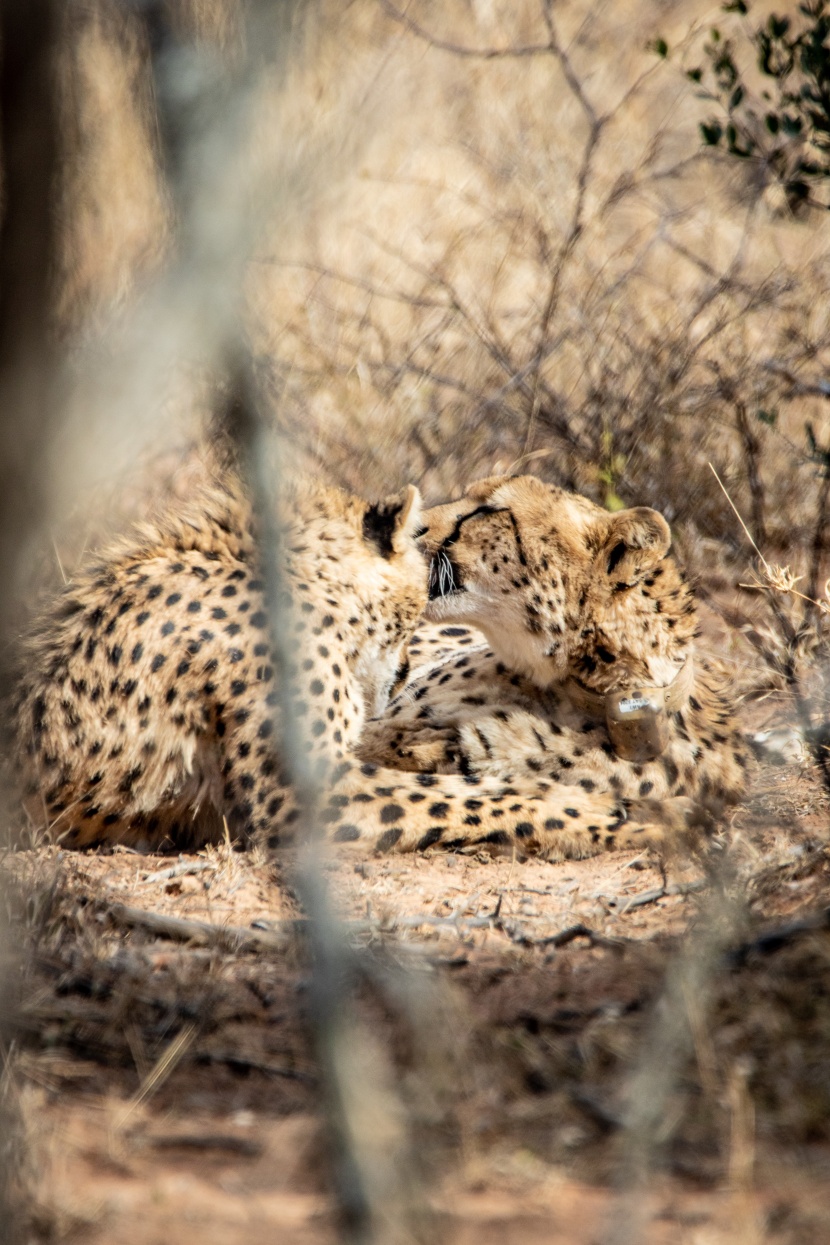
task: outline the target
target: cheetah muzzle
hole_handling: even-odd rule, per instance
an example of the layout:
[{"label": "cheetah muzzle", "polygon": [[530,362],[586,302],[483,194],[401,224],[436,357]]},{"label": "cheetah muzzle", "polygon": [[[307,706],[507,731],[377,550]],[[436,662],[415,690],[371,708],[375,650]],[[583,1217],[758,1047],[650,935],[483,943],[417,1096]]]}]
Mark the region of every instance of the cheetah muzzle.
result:
[{"label": "cheetah muzzle", "polygon": [[428,587],[428,597],[430,601],[448,597],[464,590],[460,574],[445,549],[441,549],[431,559],[429,568]]}]

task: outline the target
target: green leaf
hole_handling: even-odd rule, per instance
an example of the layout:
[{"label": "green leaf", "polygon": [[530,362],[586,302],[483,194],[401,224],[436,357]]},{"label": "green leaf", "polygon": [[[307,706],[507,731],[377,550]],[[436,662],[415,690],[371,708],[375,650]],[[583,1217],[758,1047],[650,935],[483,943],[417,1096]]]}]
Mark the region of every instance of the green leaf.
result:
[{"label": "green leaf", "polygon": [[805,431],[809,448],[812,454],[817,454],[819,450],[812,423],[808,422],[805,425]]},{"label": "green leaf", "polygon": [[699,127],[703,144],[709,146],[717,146],[721,139],[723,132],[722,127],[719,122],[715,121],[709,122],[700,122]]},{"label": "green leaf", "polygon": [[771,14],[768,20],[768,29],[770,34],[773,39],[780,39],[784,37],[788,31],[791,23],[789,17],[779,17],[775,14]]},{"label": "green leaf", "polygon": [[758,66],[761,72],[767,76],[775,76],[775,71],[771,61],[772,47],[770,39],[764,31],[759,31],[756,36],[756,44],[758,51]]},{"label": "green leaf", "polygon": [[804,203],[809,197],[809,187],[807,183],[800,179],[792,179],[786,182],[786,189],[787,195],[791,202],[791,207],[798,203]]}]

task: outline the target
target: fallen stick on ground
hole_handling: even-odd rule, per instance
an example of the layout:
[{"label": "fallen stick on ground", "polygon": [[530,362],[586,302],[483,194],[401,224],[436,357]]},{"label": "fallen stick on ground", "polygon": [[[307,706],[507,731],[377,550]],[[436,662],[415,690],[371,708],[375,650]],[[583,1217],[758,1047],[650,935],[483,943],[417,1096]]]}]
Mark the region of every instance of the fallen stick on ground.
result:
[{"label": "fallen stick on ground", "polygon": [[[138,928],[170,940],[226,947],[231,950],[258,947],[283,950],[291,938],[304,935],[309,923],[303,918],[266,923],[262,920],[249,928],[219,925],[194,919],[176,917],[118,903],[111,906],[99,900],[97,907],[117,925],[128,928]],[[459,934],[493,925],[493,917],[444,918],[427,915],[397,918],[391,921],[375,919],[340,922],[348,934],[382,933],[428,926],[456,930]]]},{"label": "fallen stick on ground", "polygon": [[[204,946],[217,946],[233,951],[248,949],[283,950],[292,939],[305,934],[308,922],[303,918],[272,922],[258,921],[253,927],[223,926],[198,920],[167,915],[118,903],[111,905],[99,901],[97,905],[117,926],[142,929],[159,937]],[[460,937],[479,929],[492,928],[503,933],[514,942],[527,946],[564,946],[578,937],[588,937],[594,945],[618,945],[618,940],[604,937],[583,924],[577,924],[555,934],[536,938],[525,933],[518,922],[508,922],[501,918],[498,909],[489,915],[469,917],[439,917],[426,914],[400,917],[389,920],[372,919],[340,922],[347,934],[381,934],[427,927],[454,931]],[[706,882],[700,880],[652,890],[638,896],[612,901],[621,915],[669,896],[689,894],[702,889]]]},{"label": "fallen stick on ground", "polygon": [[142,884],[148,884],[206,871],[217,871],[217,865],[210,861],[196,860],[198,861],[182,861],[173,866],[148,874],[141,880]]},{"label": "fallen stick on ground", "polygon": [[767,929],[755,937],[726,952],[723,957],[723,966],[729,969],[737,969],[743,967],[752,955],[766,956],[774,954],[798,939],[813,933],[826,932],[830,931],[830,908],[824,908],[803,918]]},{"label": "fallen stick on ground", "polygon": [[545,947],[560,948],[581,937],[588,939],[591,945],[618,949],[629,940],[603,936],[584,924],[576,924],[554,934],[535,937],[525,934],[521,928],[513,923],[499,920],[496,927],[518,945],[528,947]]},{"label": "fallen stick on ground", "polygon": [[233,1152],[246,1157],[257,1157],[262,1154],[264,1148],[262,1144],[252,1139],[233,1135],[169,1134],[171,1135],[152,1135],[141,1138],[142,1143],[155,1149],[174,1149],[178,1148],[203,1151],[218,1150]]},{"label": "fallen stick on ground", "polygon": [[257,1071],[270,1076],[293,1080],[312,1085],[318,1085],[318,1078],[311,1073],[283,1065],[272,1063],[232,1051],[195,1050],[192,1055],[192,1062],[221,1064],[247,1071]]},{"label": "fallen stick on ground", "polygon": [[620,898],[609,902],[616,906],[618,915],[623,915],[632,910],[657,902],[662,898],[695,893],[705,889],[707,883],[705,879],[699,879],[686,883],[680,883],[658,888],[627,898]]},{"label": "fallen stick on ground", "polygon": [[290,921],[284,922],[285,929],[261,930],[230,926],[220,926],[212,923],[176,917],[132,907],[119,903],[111,905],[99,902],[98,906],[118,927],[137,928],[176,941],[192,942],[198,945],[208,945],[225,947],[230,950],[240,950],[246,947],[253,947],[273,950],[284,949],[289,939],[291,928],[304,923]]}]

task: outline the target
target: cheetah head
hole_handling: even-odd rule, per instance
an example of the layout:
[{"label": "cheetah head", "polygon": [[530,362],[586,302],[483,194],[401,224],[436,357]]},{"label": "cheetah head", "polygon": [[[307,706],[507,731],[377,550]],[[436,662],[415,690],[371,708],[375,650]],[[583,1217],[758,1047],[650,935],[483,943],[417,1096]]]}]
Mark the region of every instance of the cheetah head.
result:
[{"label": "cheetah head", "polygon": [[425,511],[422,545],[431,557],[427,617],[435,621],[464,621],[481,628],[500,660],[544,687],[572,676],[599,692],[615,691],[633,677],[665,685],[674,677],[696,630],[688,589],[668,553],[671,537],[666,520],[646,506],[611,514],[589,500],[529,476],[489,478],[471,485],[462,499]]}]

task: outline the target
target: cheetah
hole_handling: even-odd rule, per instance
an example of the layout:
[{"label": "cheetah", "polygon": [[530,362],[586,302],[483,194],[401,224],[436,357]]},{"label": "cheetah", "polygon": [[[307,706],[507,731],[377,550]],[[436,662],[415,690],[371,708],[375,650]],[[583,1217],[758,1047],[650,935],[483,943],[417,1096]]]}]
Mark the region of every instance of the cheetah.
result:
[{"label": "cheetah", "polygon": [[386,764],[432,772],[488,775],[515,782],[525,777],[546,778],[562,789],[642,802],[638,812],[691,815],[739,800],[745,788],[749,756],[722,685],[696,647],[699,629],[692,592],[670,552],[670,530],[660,514],[644,506],[610,514],[585,498],[530,477],[492,478],[471,485],[462,499],[424,512],[425,544],[432,557],[427,618],[435,624],[417,640],[423,661],[380,723],[370,724],[361,754]]},{"label": "cheetah", "polygon": [[[233,837],[275,848],[291,841],[302,818],[279,755],[280,707],[254,517],[237,474],[225,465],[191,502],[173,507],[103,552],[63,590],[28,638],[15,709],[18,742],[14,762],[23,779],[25,808],[33,824],[67,848],[119,843],[145,850],[192,847],[220,838],[226,824]],[[419,494],[413,486],[377,505],[314,483],[295,489],[284,505],[283,621],[292,655],[285,677],[290,682],[298,731],[321,786],[319,820],[328,840],[359,852],[478,846],[493,851],[516,849],[549,857],[590,854],[603,846],[661,846],[662,827],[630,817],[617,799],[563,790],[543,777],[510,784],[488,776],[402,772],[358,757],[360,737],[407,675],[407,644],[428,599],[428,567],[415,539],[422,526]]]}]

